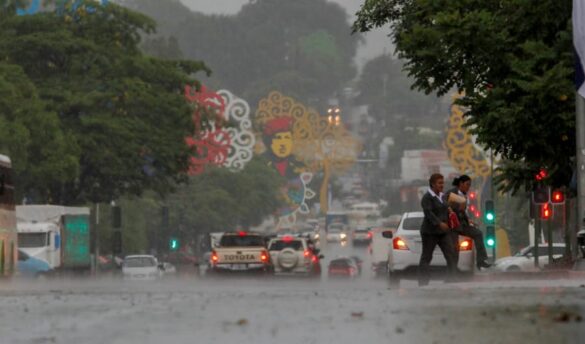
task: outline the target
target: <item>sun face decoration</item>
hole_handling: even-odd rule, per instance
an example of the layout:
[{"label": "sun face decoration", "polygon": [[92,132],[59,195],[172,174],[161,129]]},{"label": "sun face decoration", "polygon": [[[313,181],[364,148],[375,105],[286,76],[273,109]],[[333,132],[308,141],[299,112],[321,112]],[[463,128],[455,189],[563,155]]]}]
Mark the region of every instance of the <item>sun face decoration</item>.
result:
[{"label": "sun face decoration", "polygon": [[278,92],[272,92],[268,97],[260,101],[254,122],[257,134],[263,139],[257,140],[256,153],[265,155],[276,170],[282,175],[289,179],[285,200],[288,206],[280,212],[282,222],[282,215],[289,217],[286,222],[294,221],[294,214],[298,212],[309,212],[306,202],[317,194],[306,186],[313,178],[314,173],[323,172],[324,177],[320,190],[321,212],[327,212],[328,206],[328,187],[330,178],[333,173],[342,173],[353,165],[361,149],[361,145],[341,123],[329,121],[327,116],[322,116],[313,109],[306,107],[292,98],[285,96]]},{"label": "sun face decoration", "polygon": [[[447,132],[447,136],[445,140],[445,145],[447,149],[449,158],[454,168],[461,174],[468,173],[476,177],[488,177],[490,172],[490,167],[481,149],[475,145],[473,138],[469,133],[465,125],[464,110],[459,106],[454,103],[451,107],[451,113],[448,124]],[[453,102],[460,97],[461,96],[453,96]]]}]

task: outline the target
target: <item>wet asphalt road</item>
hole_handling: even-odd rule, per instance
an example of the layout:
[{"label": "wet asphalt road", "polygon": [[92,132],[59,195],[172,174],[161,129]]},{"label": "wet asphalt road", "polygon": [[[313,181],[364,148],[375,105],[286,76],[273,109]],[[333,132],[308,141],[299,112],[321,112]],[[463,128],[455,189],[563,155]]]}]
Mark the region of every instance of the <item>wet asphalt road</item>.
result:
[{"label": "wet asphalt road", "polygon": [[475,343],[585,343],[585,281],[534,281],[498,283],[477,283],[445,284],[438,281],[419,289],[414,281],[407,281],[398,289],[388,289],[386,282],[371,276],[366,248],[342,247],[336,244],[323,247],[324,265],[333,257],[357,254],[364,258],[364,276],[352,281],[311,280],[284,278],[232,278],[212,279],[190,278],[168,278],[162,281],[130,283],[106,278],[78,281],[15,282],[0,284],[0,344],[41,343],[127,344],[159,343]]}]

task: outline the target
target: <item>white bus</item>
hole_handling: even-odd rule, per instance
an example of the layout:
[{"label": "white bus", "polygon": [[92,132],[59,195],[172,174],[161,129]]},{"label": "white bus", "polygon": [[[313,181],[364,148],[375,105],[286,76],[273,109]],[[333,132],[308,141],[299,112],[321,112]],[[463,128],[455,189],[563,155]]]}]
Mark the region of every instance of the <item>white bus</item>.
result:
[{"label": "white bus", "polygon": [[0,277],[8,277],[13,275],[16,269],[17,260],[18,254],[17,237],[16,218],[14,196],[14,185],[12,175],[12,165],[9,157],[0,154]]}]

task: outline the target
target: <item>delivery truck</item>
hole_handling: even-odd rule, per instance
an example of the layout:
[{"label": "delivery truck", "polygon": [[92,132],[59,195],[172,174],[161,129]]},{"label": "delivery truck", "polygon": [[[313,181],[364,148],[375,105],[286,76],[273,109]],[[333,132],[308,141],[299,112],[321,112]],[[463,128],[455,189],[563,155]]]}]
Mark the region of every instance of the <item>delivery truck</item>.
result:
[{"label": "delivery truck", "polygon": [[56,274],[65,273],[83,273],[90,272],[91,268],[90,241],[90,209],[86,207],[69,207],[54,205],[24,205],[16,207],[17,224],[19,248],[29,255],[47,261]]}]

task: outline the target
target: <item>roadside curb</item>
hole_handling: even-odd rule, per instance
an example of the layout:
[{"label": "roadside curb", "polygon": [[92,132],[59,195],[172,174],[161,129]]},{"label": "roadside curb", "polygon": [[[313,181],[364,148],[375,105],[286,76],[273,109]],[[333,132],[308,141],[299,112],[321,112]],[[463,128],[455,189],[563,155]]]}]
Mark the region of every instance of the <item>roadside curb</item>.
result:
[{"label": "roadside curb", "polygon": [[476,273],[473,277],[473,282],[488,282],[524,280],[536,280],[559,279],[574,279],[578,280],[585,279],[585,271],[563,270],[551,270],[549,271],[523,272],[498,272]]}]

